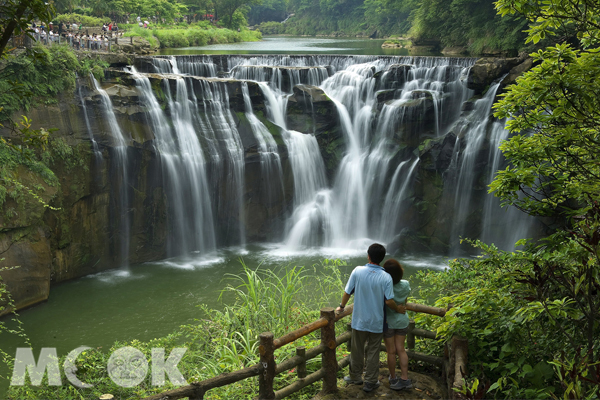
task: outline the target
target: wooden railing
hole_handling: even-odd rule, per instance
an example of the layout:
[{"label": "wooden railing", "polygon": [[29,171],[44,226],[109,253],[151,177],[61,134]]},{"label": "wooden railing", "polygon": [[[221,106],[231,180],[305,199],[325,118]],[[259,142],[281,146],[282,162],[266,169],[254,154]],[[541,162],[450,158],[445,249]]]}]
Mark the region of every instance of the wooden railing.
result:
[{"label": "wooden railing", "polygon": [[[228,385],[255,376],[259,376],[259,399],[282,399],[319,380],[323,381],[322,392],[329,393],[337,390],[337,372],[350,364],[350,355],[338,361],[336,357],[336,348],[346,342],[350,350],[351,327],[347,325],[348,330],[339,336],[335,337],[335,323],[352,313],[354,306],[348,306],[343,312],[336,314],[334,308],[322,308],[320,319],[276,339],[271,332],[262,333],[259,337],[260,362],[252,366],[185,386],[147,397],[143,400],[173,400],[187,397],[191,400],[202,400],[206,392],[211,389]],[[466,373],[466,340],[454,338],[445,351],[445,357],[441,357],[415,352],[415,337],[430,339],[436,339],[436,333],[415,327],[414,321],[410,321],[407,337],[407,352],[410,359],[441,366],[443,375],[447,382],[450,396],[454,396],[453,387],[462,387],[463,377]],[[319,329],[321,330],[321,344],[308,350],[303,347],[296,348],[296,355],[278,364],[276,363],[274,354],[276,350]],[[275,392],[273,384],[276,376],[295,367],[298,380]],[[412,303],[406,303],[406,310],[443,317],[447,313],[445,309]],[[306,370],[306,362],[321,354],[321,368],[308,376]],[[383,343],[380,350],[385,351]]]}]

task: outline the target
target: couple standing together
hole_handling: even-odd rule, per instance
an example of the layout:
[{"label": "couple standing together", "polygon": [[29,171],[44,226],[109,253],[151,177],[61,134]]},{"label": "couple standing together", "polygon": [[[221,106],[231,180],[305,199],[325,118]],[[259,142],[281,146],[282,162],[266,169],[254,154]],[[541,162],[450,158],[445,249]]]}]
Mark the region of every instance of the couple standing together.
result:
[{"label": "couple standing together", "polygon": [[[381,341],[384,337],[387,351],[387,360],[390,373],[389,381],[391,390],[412,389],[412,383],[408,376],[408,358],[404,345],[409,323],[405,305],[410,289],[408,281],[402,280],[403,270],[398,261],[391,259],[380,265],[386,255],[386,248],[380,244],[374,243],[368,249],[368,263],[364,266],[356,267],[352,272],[345,288],[338,312],[342,311],[352,295],[355,297],[352,321],[350,368],[349,376],[344,377],[345,381],[351,384],[363,384],[362,372],[366,361],[363,390],[369,392],[379,387],[379,353]],[[401,377],[395,377],[396,355],[400,358]]]}]

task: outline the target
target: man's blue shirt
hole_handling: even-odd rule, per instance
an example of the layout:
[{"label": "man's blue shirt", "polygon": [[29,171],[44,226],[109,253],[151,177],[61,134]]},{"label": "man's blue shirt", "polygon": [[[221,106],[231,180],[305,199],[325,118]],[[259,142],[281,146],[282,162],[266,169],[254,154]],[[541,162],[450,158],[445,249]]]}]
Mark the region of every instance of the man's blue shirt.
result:
[{"label": "man's blue shirt", "polygon": [[372,264],[367,264],[364,266],[358,266],[352,272],[345,288],[347,294],[354,294],[354,306],[352,320],[352,328],[356,330],[372,332],[373,333],[382,333],[384,325],[384,302],[388,299],[393,299],[394,295],[392,278],[381,266]]}]

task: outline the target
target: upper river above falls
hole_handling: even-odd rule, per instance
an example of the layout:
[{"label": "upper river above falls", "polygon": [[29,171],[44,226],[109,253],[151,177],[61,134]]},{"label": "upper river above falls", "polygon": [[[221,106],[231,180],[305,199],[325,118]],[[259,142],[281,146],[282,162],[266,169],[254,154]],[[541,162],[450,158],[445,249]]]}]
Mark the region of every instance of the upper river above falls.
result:
[{"label": "upper river above falls", "polygon": [[376,55],[401,56],[440,56],[441,53],[424,52],[422,48],[418,49],[396,48],[381,48],[385,40],[381,39],[357,38],[353,37],[341,38],[293,36],[264,36],[262,41],[254,42],[244,42],[180,48],[167,48],[159,50],[158,54],[163,55],[223,54],[301,54]]}]

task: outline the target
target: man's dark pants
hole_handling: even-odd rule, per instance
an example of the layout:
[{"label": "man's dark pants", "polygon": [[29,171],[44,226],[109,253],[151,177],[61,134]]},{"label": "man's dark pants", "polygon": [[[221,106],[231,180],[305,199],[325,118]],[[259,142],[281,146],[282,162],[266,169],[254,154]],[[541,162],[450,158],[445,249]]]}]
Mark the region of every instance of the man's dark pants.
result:
[{"label": "man's dark pants", "polygon": [[379,369],[379,353],[383,337],[383,333],[374,333],[366,331],[361,331],[353,329],[351,339],[350,378],[355,381],[361,380],[363,370],[366,357],[366,370],[364,380],[366,382],[375,383],[378,381]]}]

